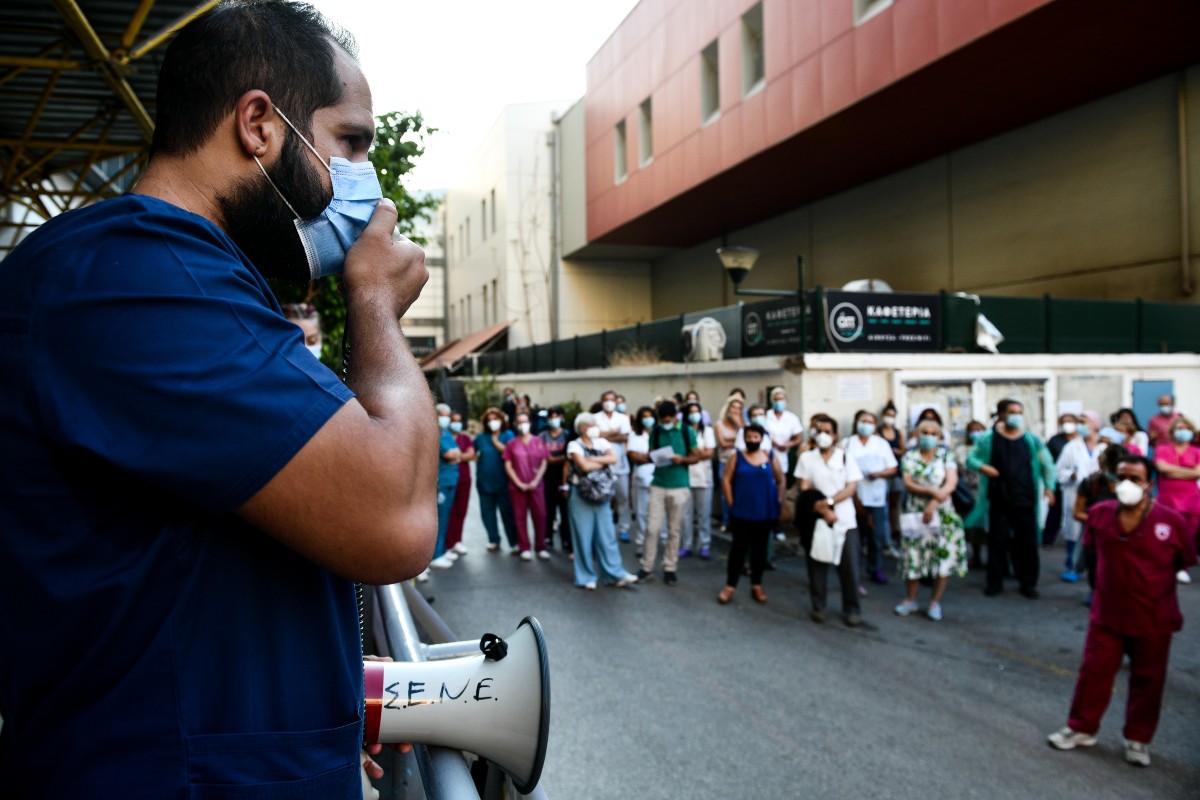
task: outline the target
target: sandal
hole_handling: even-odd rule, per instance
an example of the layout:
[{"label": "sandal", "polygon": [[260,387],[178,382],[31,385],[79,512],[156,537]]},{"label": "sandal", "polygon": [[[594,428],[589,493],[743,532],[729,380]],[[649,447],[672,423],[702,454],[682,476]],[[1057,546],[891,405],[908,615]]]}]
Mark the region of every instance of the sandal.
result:
[{"label": "sandal", "polygon": [[731,600],[735,592],[735,588],[733,587],[726,586],[718,595],[717,599],[720,604],[728,604]]},{"label": "sandal", "polygon": [[751,593],[754,600],[761,604],[766,603],[768,598],[763,588],[759,585],[755,585],[751,587]]}]

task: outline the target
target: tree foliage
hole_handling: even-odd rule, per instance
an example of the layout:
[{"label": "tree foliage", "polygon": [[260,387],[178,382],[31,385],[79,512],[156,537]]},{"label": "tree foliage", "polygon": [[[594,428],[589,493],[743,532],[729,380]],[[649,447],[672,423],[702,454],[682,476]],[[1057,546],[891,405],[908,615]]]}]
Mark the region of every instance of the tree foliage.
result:
[{"label": "tree foliage", "polygon": [[[369,156],[379,178],[383,195],[395,203],[398,213],[397,229],[421,246],[427,243],[423,238],[413,235],[418,221],[429,221],[439,201],[431,196],[412,193],[404,184],[404,178],[416,165],[417,161],[424,152],[427,138],[438,130],[426,125],[420,112],[409,113],[395,111],[376,116],[376,137]],[[324,333],[322,361],[339,370],[346,320],[345,296],[338,290],[339,274],[317,280],[303,283],[272,281],[272,288],[280,303],[311,303],[320,312]]]}]

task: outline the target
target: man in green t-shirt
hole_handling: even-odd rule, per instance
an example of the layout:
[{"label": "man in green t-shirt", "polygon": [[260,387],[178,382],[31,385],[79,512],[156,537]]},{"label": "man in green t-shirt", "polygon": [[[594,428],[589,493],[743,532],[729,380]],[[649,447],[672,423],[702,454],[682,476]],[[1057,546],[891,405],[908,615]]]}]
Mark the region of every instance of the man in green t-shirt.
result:
[{"label": "man in green t-shirt", "polygon": [[[649,437],[650,458],[655,465],[655,471],[648,495],[647,531],[661,531],[665,514],[668,527],[668,535],[663,554],[663,580],[668,587],[676,582],[676,570],[682,527],[690,494],[689,489],[688,465],[698,462],[696,437],[693,430],[680,422],[676,405],[668,400],[661,403],[656,410],[658,421]],[[652,578],[658,547],[658,537],[650,535],[646,539],[638,579],[644,581]]]}]

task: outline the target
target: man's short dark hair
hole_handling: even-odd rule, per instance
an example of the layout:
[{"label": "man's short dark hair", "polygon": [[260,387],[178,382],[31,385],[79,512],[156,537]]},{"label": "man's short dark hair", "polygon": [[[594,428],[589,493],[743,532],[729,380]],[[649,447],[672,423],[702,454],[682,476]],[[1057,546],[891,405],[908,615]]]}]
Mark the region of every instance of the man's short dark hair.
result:
[{"label": "man's short dark hair", "polygon": [[182,156],[195,152],[208,140],[222,120],[234,110],[237,100],[248,91],[262,89],[303,133],[311,138],[311,122],[314,111],[337,104],[342,98],[342,84],[335,65],[335,45],[357,59],[357,46],[352,36],[334,25],[310,5],[282,0],[227,0],[185,26],[168,46],[159,75],[155,129],[150,152]]},{"label": "man's short dark hair", "polygon": [[1155,478],[1155,467],[1153,462],[1148,458],[1144,456],[1131,453],[1127,453],[1118,460],[1116,466],[1118,467],[1122,464],[1128,463],[1133,464],[1139,464],[1143,466],[1147,479],[1152,483]]}]

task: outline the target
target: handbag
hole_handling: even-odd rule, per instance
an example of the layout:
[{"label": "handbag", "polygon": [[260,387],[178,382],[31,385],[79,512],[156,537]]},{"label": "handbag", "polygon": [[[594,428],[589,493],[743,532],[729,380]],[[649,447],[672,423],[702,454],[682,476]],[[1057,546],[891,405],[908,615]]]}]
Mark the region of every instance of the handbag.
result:
[{"label": "handbag", "polygon": [[[612,500],[616,493],[616,479],[608,465],[586,473],[581,473],[576,465],[572,462],[573,485],[583,499],[591,503],[600,504],[606,503]],[[583,448],[586,457],[593,458],[602,455],[601,451]]]},{"label": "handbag", "polygon": [[818,518],[813,529],[813,536],[809,551],[809,555],[813,560],[834,565],[839,565],[846,536],[846,528],[837,522],[832,527],[822,518]]},{"label": "handbag", "polygon": [[955,511],[962,517],[965,517],[973,511],[976,502],[975,495],[975,490],[964,482],[960,480],[957,484],[952,494],[952,500]]}]

